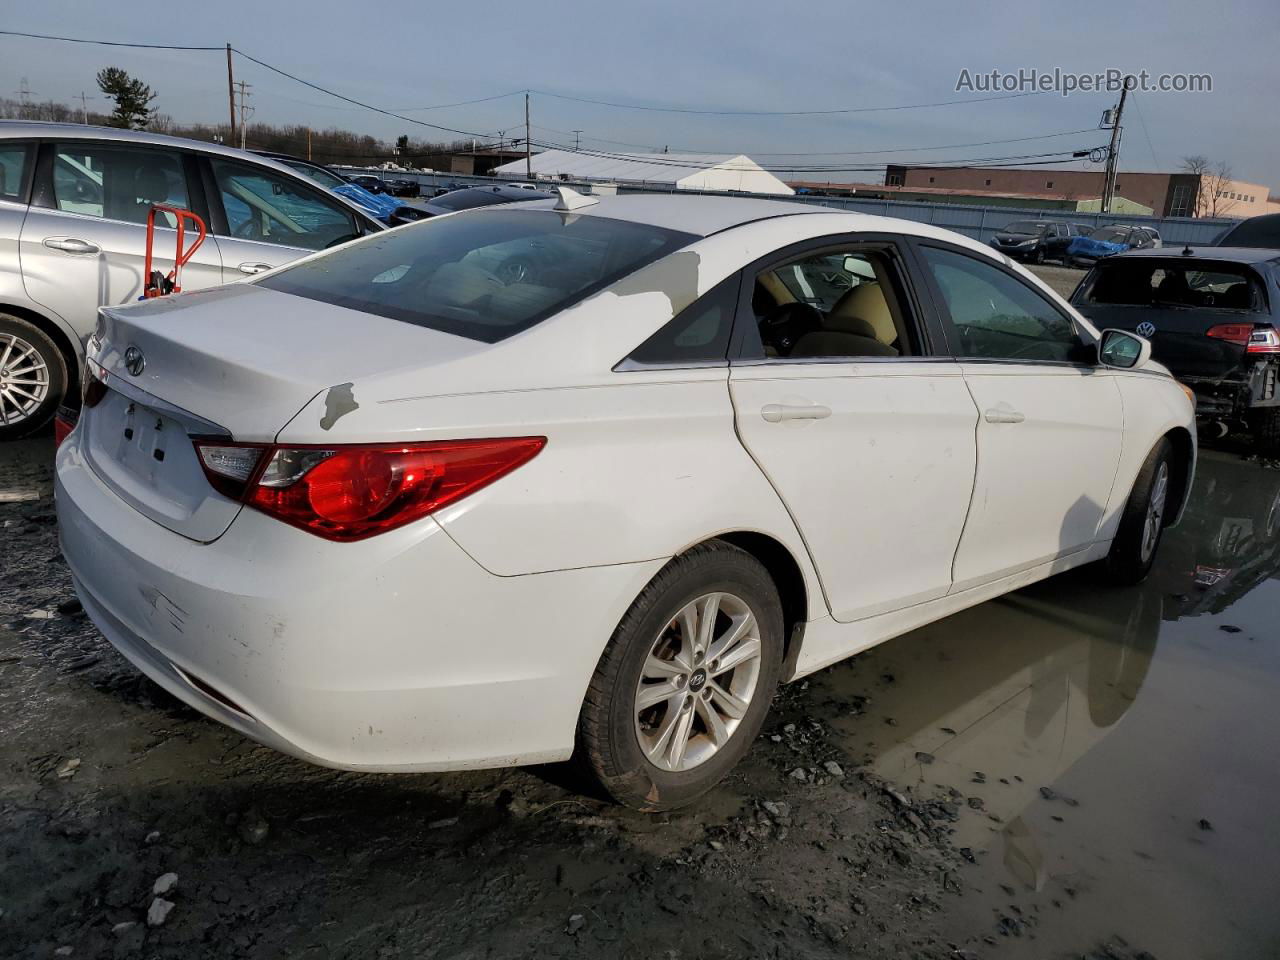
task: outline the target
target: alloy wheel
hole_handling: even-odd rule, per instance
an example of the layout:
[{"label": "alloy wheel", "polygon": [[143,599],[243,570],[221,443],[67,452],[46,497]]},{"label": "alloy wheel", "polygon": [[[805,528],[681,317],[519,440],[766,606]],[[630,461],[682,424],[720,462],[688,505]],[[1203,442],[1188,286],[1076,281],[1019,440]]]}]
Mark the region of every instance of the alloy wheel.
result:
[{"label": "alloy wheel", "polygon": [[47,399],[50,387],[50,370],[36,347],[14,334],[0,332],[0,426],[19,423],[32,415]]},{"label": "alloy wheel", "polygon": [[1169,470],[1167,461],[1162,461],[1156,475],[1148,502],[1141,543],[1141,557],[1144,563],[1150,559],[1157,545],[1162,527],[1168,488]]},{"label": "alloy wheel", "polygon": [[658,768],[670,772],[687,771],[704,763],[728,743],[742,721],[758,688],[762,647],[757,619],[745,601],[731,593],[715,592],[698,597],[681,608],[656,637],[643,665],[634,700],[635,731],[644,755]]}]

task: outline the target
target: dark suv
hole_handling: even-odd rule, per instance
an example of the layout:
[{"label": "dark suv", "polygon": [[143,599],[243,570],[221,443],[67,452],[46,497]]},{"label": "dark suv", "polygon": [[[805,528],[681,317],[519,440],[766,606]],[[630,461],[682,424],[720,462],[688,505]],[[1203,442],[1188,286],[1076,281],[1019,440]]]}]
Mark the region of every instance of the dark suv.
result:
[{"label": "dark suv", "polygon": [[1268,456],[1280,451],[1280,250],[1210,247],[1194,250],[1189,247],[1176,254],[1166,250],[1128,251],[1099,260],[1073,293],[1071,303],[1100,328],[1119,328],[1135,332],[1152,342],[1153,356],[1197,394],[1197,416],[1224,429],[1246,426]]}]

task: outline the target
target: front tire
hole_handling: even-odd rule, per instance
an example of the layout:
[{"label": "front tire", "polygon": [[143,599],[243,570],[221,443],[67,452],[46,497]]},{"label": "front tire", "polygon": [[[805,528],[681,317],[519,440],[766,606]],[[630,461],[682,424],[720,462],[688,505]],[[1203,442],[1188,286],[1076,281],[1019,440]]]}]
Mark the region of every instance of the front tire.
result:
[{"label": "front tire", "polygon": [[616,802],[647,812],[667,810],[689,803],[713,787],[736,765],[759,733],[777,685],[783,654],[783,615],[777,589],[767,570],[749,553],[723,541],[709,541],[674,559],[655,576],[625,614],[601,657],[585,698],[578,727],[578,760]]},{"label": "front tire", "polygon": [[1152,450],[1137,475],[1109,553],[1100,567],[1105,581],[1120,586],[1134,585],[1145,579],[1153,564],[1163,532],[1173,469],[1172,446],[1167,438],[1161,438]]},{"label": "front tire", "polygon": [[58,347],[46,333],[26,320],[9,314],[0,314],[0,441],[17,439],[35,432],[46,425],[53,417],[65,391],[68,379],[65,361]]}]

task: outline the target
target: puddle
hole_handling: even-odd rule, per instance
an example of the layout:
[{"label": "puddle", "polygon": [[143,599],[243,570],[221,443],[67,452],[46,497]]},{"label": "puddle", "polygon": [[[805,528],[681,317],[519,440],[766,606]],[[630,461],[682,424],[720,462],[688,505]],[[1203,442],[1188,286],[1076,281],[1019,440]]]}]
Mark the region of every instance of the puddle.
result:
[{"label": "puddle", "polygon": [[847,751],[899,786],[954,787],[966,797],[954,839],[978,860],[966,877],[980,892],[957,900],[948,919],[958,941],[981,946],[984,935],[1001,944],[1001,957],[1046,956],[1118,936],[1162,959],[1280,956],[1280,836],[1274,799],[1280,787],[1280,645],[1276,625],[1280,595],[1280,474],[1209,451],[1201,461],[1191,508],[1179,528],[1168,535],[1151,579],[1139,588],[1112,591],[1075,574],[1054,579],[928,626],[814,678],[815,699],[837,715],[825,718]]}]

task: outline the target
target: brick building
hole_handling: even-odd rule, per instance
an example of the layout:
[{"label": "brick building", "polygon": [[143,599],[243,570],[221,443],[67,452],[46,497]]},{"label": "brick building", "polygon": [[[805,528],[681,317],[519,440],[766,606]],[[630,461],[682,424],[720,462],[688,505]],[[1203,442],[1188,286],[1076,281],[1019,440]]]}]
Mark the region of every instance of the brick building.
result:
[{"label": "brick building", "polygon": [[[1100,170],[1081,171],[1074,170],[888,165],[884,185],[905,190],[920,189],[936,193],[965,194],[1010,194],[1025,197],[1041,197],[1047,200],[1090,200],[1102,196],[1104,173]],[[1120,172],[1117,177],[1116,194],[1153,210],[1156,216],[1204,216],[1211,215],[1243,218],[1280,211],[1280,206],[1268,202],[1269,189],[1265,186],[1234,180],[1219,184],[1216,198],[1204,197],[1203,192],[1212,189],[1212,177],[1186,173]]]}]

